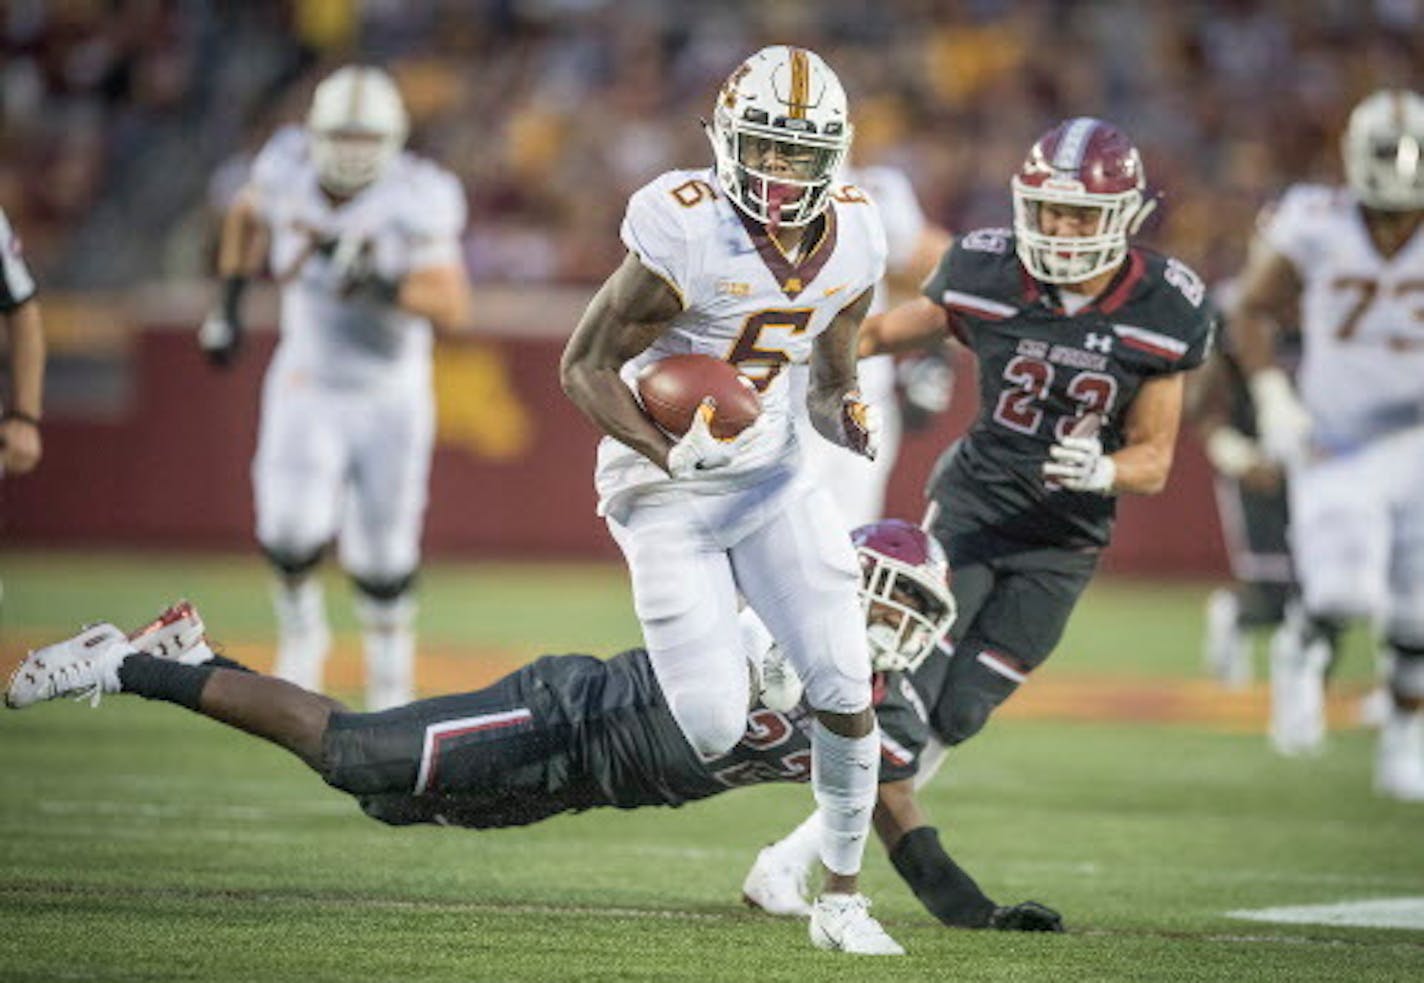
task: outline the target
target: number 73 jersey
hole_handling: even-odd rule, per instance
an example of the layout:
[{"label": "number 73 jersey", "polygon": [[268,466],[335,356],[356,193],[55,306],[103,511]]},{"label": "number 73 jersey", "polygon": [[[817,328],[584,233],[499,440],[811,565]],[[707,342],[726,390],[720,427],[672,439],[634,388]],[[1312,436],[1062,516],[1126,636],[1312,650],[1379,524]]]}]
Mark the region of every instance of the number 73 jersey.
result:
[{"label": "number 73 jersey", "polygon": [[1348,189],[1297,184],[1283,196],[1263,234],[1267,244],[1290,261],[1301,282],[1300,323],[1303,351],[1296,384],[1314,423],[1312,438],[1319,450],[1346,451],[1405,426],[1417,426],[1424,415],[1424,232],[1416,231],[1391,257],[1382,256],[1370,237],[1357,199]]},{"label": "number 73 jersey", "polygon": [[681,300],[683,309],[651,347],[623,367],[622,376],[630,386],[642,366],[670,355],[696,353],[730,361],[757,386],[763,405],[763,427],[729,466],[676,482],[636,451],[608,437],[600,444],[596,480],[603,513],[616,495],[661,487],[714,493],[751,484],[785,462],[795,449],[785,367],[809,360],[815,339],[829,327],[834,317],[880,279],[886,263],[886,240],[875,205],[857,188],[845,184],[832,193],[829,207],[809,228],[808,240],[796,256],[787,256],[759,223],[746,218],[721,192],[711,169],[666,172],[632,195],[621,230],[622,241],[646,268],[665,281]]},{"label": "number 73 jersey", "polygon": [[1016,257],[1013,233],[1003,229],[979,229],[958,238],[923,288],[926,297],[945,308],[953,334],[977,355],[980,412],[971,429],[936,470],[930,491],[953,528],[985,529],[1031,545],[1070,548],[1106,546],[1116,505],[1112,497],[1073,492],[1045,481],[1041,472],[1051,446],[1069,434],[1078,418],[1089,411],[1103,416],[1100,438],[1108,454],[1124,445],[1124,419],[1141,386],[1150,379],[1199,367],[1209,349],[1217,320],[1199,277],[1180,261],[1136,248],[1130,250],[1114,280],[1088,304],[1070,315],[1056,290],[1031,278]]}]

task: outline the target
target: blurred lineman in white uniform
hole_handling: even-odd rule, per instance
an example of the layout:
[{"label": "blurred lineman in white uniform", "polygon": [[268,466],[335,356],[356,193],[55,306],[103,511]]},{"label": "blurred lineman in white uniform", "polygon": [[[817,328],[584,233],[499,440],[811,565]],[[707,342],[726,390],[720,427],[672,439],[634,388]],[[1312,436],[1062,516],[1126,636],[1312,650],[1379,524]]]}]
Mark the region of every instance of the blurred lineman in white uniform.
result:
[{"label": "blurred lineman in white uniform", "polygon": [[[886,490],[898,453],[904,428],[896,392],[896,363],[893,355],[881,355],[861,360],[857,367],[861,398],[881,411],[882,426],[878,451],[873,460],[851,453],[818,435],[804,411],[796,414],[797,435],[807,467],[817,482],[830,491],[845,519],[848,530],[877,520],[883,516]],[[864,190],[877,205],[887,241],[887,273],[877,286],[869,313],[878,313],[914,294],[948,247],[950,235],[925,217],[908,177],[900,170],[883,165],[849,169],[846,181]],[[932,411],[945,409],[949,395],[949,368],[939,358],[922,358],[906,367],[922,376],[917,382],[921,391],[931,387]],[[790,368],[791,406],[804,407],[810,368],[798,364]]]},{"label": "blurred lineman in white uniform", "polygon": [[[1288,622],[1272,652],[1272,742],[1284,754],[1318,751],[1324,739],[1323,689],[1331,642],[1350,619],[1371,618],[1379,624],[1388,660],[1392,708],[1382,728],[1374,785],[1382,795],[1424,801],[1424,462],[1424,137],[1424,98],[1405,91],[1382,91],[1361,102],[1350,118],[1343,145],[1348,188],[1297,186],[1286,193],[1243,277],[1240,309],[1232,325],[1255,402],[1261,444],[1290,468],[1291,545],[1301,583],[1304,617]],[[1303,352],[1296,390],[1273,361],[1273,332],[1299,304]]]},{"label": "blurred lineman in white uniform", "polygon": [[[631,197],[621,232],[628,254],[591,302],[563,353],[562,382],[572,401],[604,431],[595,472],[600,508],[628,563],[636,608],[659,689],[692,748],[713,757],[734,746],[743,736],[751,676],[738,631],[739,594],[755,609],[805,683],[813,792],[826,818],[818,848],[828,876],[811,914],[810,939],[819,947],[868,954],[899,954],[903,951],[870,915],[857,881],[874,803],[879,741],[871,700],[869,663],[856,556],[830,495],[807,478],[797,452],[785,368],[811,361],[809,413],[820,434],[869,458],[875,454],[875,413],[856,396],[855,338],[885,264],[885,237],[874,205],[858,188],[838,182],[852,132],[840,81],[818,56],[804,48],[773,46],[756,53],[733,72],[718,94],[710,130],[717,167],[662,174]],[[685,352],[728,360],[756,383],[764,406],[758,421],[731,441],[719,441],[709,432],[711,406],[704,404],[686,435],[674,441],[644,415],[629,387],[640,367]]]},{"label": "blurred lineman in white uniform", "polygon": [[325,79],[316,90],[306,125],[277,131],[255,160],[250,180],[225,218],[219,258],[224,298],[200,330],[201,346],[216,365],[231,362],[243,337],[239,300],[249,278],[266,262],[281,289],[281,336],[264,381],[258,449],[252,468],[259,542],[277,572],[274,599],[279,631],[276,674],[309,689],[319,689],[330,636],[319,582],[311,575],[329,541],[339,539],[339,561],[357,588],[367,670],[366,707],[374,710],[409,702],[413,695],[414,596],[434,431],[432,376],[433,331],[458,329],[468,321],[470,296],[458,241],[467,217],[463,189],[450,172],[404,151],[407,114],[393,81],[381,69],[349,66]]},{"label": "blurred lineman in white uniform", "polygon": [[19,237],[12,228],[4,211],[0,209],[0,320],[5,332],[5,345],[9,354],[9,375],[0,414],[0,475],[28,473],[38,465],[42,452],[40,429],[42,409],[45,345],[36,285],[23,258]]}]

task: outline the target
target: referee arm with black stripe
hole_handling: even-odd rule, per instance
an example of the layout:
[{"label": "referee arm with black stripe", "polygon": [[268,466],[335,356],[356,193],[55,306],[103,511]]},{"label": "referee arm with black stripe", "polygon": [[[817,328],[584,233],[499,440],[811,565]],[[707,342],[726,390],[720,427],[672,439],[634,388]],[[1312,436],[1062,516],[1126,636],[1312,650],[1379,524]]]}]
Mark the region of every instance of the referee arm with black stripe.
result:
[{"label": "referee arm with black stripe", "polygon": [[0,464],[6,474],[21,474],[33,471],[42,456],[41,425],[45,347],[41,317],[34,281],[22,257],[18,237],[14,234],[4,213],[0,210],[0,319],[3,323],[8,353],[9,375],[0,422]]}]

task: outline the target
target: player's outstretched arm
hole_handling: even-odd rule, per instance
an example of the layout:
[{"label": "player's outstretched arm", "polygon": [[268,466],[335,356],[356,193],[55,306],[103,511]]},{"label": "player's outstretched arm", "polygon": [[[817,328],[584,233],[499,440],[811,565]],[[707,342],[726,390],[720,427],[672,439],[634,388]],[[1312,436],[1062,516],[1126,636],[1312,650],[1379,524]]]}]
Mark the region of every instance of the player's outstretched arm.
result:
[{"label": "player's outstretched arm", "polygon": [[644,414],[628,386],[618,377],[622,365],[651,346],[683,308],[680,300],[672,288],[630,253],[594,296],[564,349],[560,369],[561,384],[566,394],[603,432],[638,451],[666,471],[672,442]]},{"label": "player's outstretched arm", "polygon": [[997,906],[982,890],[970,875],[949,856],[939,841],[938,831],[930,825],[915,796],[911,779],[881,784],[874,819],[875,829],[887,850],[893,865],[921,902],[940,922],[950,927],[1059,932],[1063,930],[1062,917],[1051,908],[1031,901],[1011,906]]},{"label": "player's outstretched arm", "polygon": [[907,350],[942,340],[947,336],[949,326],[947,314],[942,306],[921,295],[882,313],[868,317],[861,323],[858,340],[858,353],[861,358]]}]

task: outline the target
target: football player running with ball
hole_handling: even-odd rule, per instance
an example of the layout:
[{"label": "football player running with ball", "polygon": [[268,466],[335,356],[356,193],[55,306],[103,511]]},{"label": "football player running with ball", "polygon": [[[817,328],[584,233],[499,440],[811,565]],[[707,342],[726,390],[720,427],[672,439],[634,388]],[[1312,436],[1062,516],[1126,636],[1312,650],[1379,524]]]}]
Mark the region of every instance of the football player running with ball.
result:
[{"label": "football player running with ball", "polygon": [[[951,337],[977,356],[980,413],[968,433],[944,454],[927,492],[937,508],[931,531],[948,553],[959,611],[951,658],[929,660],[915,673],[916,687],[939,695],[928,711],[937,742],[949,748],[978,734],[993,711],[1052,653],[1109,540],[1117,495],[1159,493],[1168,479],[1183,407],[1184,373],[1203,362],[1216,324],[1200,278],[1180,261],[1148,252],[1128,242],[1150,207],[1140,153],[1118,128],[1094,118],[1073,118],[1054,126],[1036,141],[1012,184],[1014,228],[973,230],[955,241],[917,298],[866,321],[861,334],[861,355],[873,355]],[[797,891],[821,817],[814,815],[787,838],[762,851],[745,881],[746,896],[777,914],[799,911]],[[943,851],[932,830],[900,838],[890,857],[902,874],[936,858]],[[919,781],[934,773],[926,764]]]},{"label": "football player running with ball", "polygon": [[[599,509],[626,558],[651,666],[675,720],[697,753],[717,757],[736,745],[744,733],[749,674],[738,640],[738,594],[742,595],[767,626],[802,680],[817,721],[812,726],[812,789],[825,817],[817,849],[828,873],[810,923],[811,940],[819,947],[872,955],[904,952],[870,915],[857,881],[872,812],[879,747],[853,551],[831,498],[806,477],[796,450],[784,368],[811,360],[808,414],[821,435],[870,458],[876,454],[875,416],[856,394],[855,335],[885,267],[886,241],[874,206],[858,189],[836,182],[853,133],[841,83],[819,56],[803,48],[774,46],[753,54],[731,74],[717,96],[710,127],[715,168],[665,173],[631,196],[621,231],[629,255],[592,300],[564,352],[562,382],[572,401],[604,431],[596,469]],[[685,352],[727,359],[757,385],[764,408],[756,423],[727,443],[714,439],[702,413],[687,434],[674,441],[643,414],[629,386],[640,367]]]},{"label": "football player running with ball", "polygon": [[[211,651],[196,611],[184,602],[128,638],[113,625],[98,625],[67,641],[36,651],[17,668],[5,696],[16,709],[61,696],[122,692],[175,703],[274,743],[295,754],[331,785],[354,796],[369,816],[392,825],[427,823],[483,828],[525,825],[557,814],[597,807],[675,806],[748,785],[810,778],[814,714],[803,705],[743,707],[742,735],[735,745],[713,757],[696,753],[673,718],[644,649],[629,650],[606,660],[584,655],[545,656],[477,692],[447,695],[376,713],[354,713],[323,696],[254,672]],[[889,520],[856,531],[866,625],[883,641],[875,655],[885,747],[878,761],[879,807],[913,830],[927,821],[911,789],[919,752],[930,737],[922,703],[899,670],[927,658],[944,658],[935,647],[955,617],[943,553],[924,532],[905,522]],[[1062,931],[1059,914],[1035,901],[999,907],[946,855],[919,873],[910,885],[936,918],[951,926],[1032,931]],[[775,645],[750,611],[742,612],[742,657],[758,664]]]},{"label": "football player running with ball", "polygon": [[414,584],[434,435],[431,356],[434,329],[457,330],[469,320],[470,292],[458,242],[466,215],[463,188],[447,170],[402,151],[407,131],[407,115],[393,80],[378,68],[348,66],[327,77],[316,89],[306,125],[276,132],[254,162],[251,179],[224,220],[219,257],[224,299],[201,327],[199,342],[214,364],[229,365],[243,340],[240,300],[250,278],[268,264],[281,289],[281,337],[265,378],[257,453],[252,468],[259,543],[278,576],[273,592],[279,635],[277,674],[306,687],[319,690],[330,638],[320,585],[312,575],[328,542],[339,534],[340,561],[357,588],[367,670],[367,707],[379,710],[413,698]]},{"label": "football player running with ball", "polygon": [[[1299,185],[1288,190],[1261,235],[1242,279],[1240,306],[1230,324],[1252,392],[1261,442],[1269,454],[1288,466],[1292,549],[1302,590],[1303,618],[1289,619],[1273,641],[1271,742],[1280,753],[1317,753],[1325,739],[1324,682],[1335,642],[1348,620],[1370,618],[1380,626],[1392,700],[1381,734],[1375,775],[1377,793],[1405,801],[1424,801],[1424,416],[1424,149],[1424,97],[1410,91],[1388,90],[1373,94],[1354,108],[1343,139],[1347,188]],[[1300,325],[1302,357],[1296,390],[1279,364],[1274,341],[1279,324]]]}]

